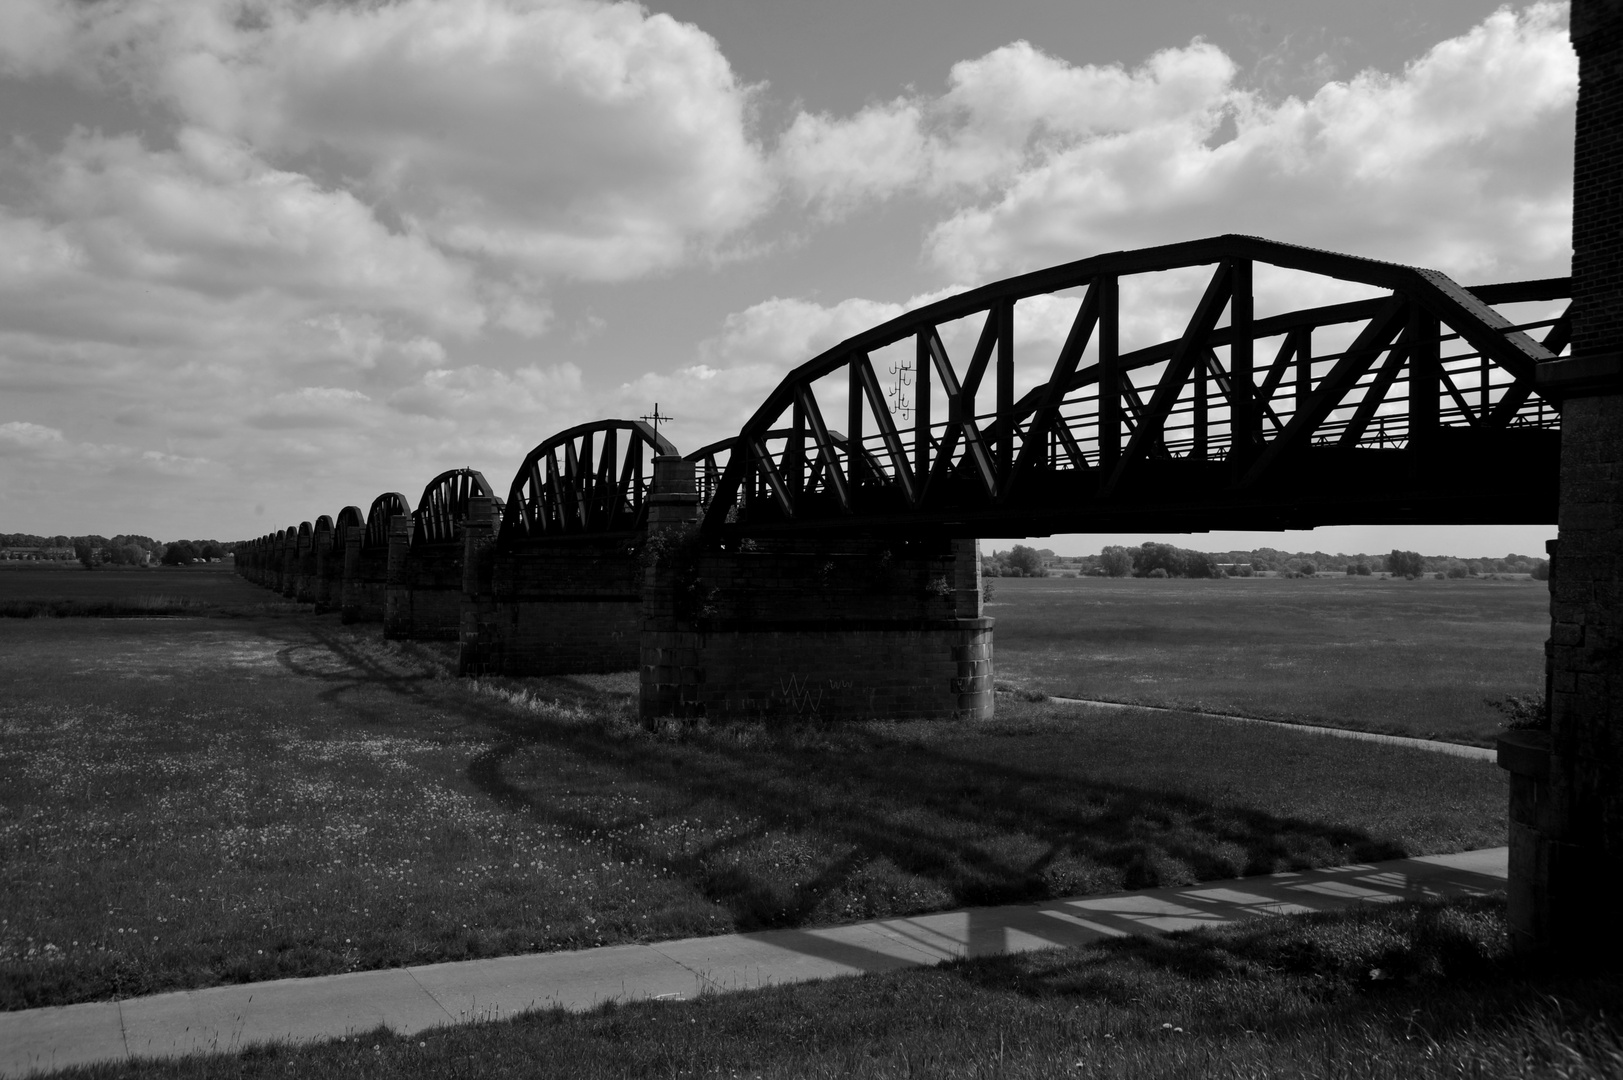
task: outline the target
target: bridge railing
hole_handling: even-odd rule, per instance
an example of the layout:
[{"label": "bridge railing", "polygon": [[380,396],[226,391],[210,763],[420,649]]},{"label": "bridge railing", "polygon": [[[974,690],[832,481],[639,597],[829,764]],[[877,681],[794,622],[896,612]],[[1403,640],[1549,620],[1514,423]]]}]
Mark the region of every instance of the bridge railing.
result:
[{"label": "bridge railing", "polygon": [[612,419],[572,427],[549,438],[531,450],[516,473],[508,495],[498,542],[505,547],[527,540],[538,540],[578,534],[637,531],[645,525],[653,475],[652,460],[655,456],[676,454],[676,448],[645,421]]},{"label": "bridge railing", "polygon": [[[1187,476],[1207,466],[1228,466],[1227,474],[1197,481],[1209,493],[1215,481],[1229,503],[1280,501],[1289,463],[1311,450],[1431,452],[1452,431],[1505,434],[1559,427],[1559,412],[1535,392],[1533,370],[1567,346],[1569,283],[1563,279],[1462,288],[1438,273],[1241,237],[1107,255],[1003,282],[934,304],[851,338],[792,372],[738,434],[697,455],[708,528],[865,527],[875,522],[964,529],[969,517],[1017,519],[1027,511],[1053,517],[1052,508],[1023,503],[1066,497],[1072,513],[1140,497],[1143,476],[1184,484],[1164,464],[1177,462]],[[1123,297],[1150,298],[1180,274],[1187,297],[1180,334],[1131,350],[1123,348],[1145,317]],[[1363,291],[1360,299],[1260,314],[1255,277],[1264,269],[1274,275],[1265,294],[1278,303],[1280,270],[1308,280],[1308,292]],[[1070,314],[1062,345],[1024,349],[1016,365],[1016,304]],[[1516,453],[1502,437],[1493,446]]]}]

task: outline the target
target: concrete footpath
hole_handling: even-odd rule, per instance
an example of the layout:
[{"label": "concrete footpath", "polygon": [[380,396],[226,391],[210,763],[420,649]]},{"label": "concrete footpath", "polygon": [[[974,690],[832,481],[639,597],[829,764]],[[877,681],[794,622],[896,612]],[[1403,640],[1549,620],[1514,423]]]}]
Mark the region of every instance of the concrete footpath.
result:
[{"label": "concrete footpath", "polygon": [[1498,758],[1496,749],[1442,741],[1374,733],[1349,729],[1215,713],[1087,699],[1050,696],[1048,700],[1064,704],[1087,706],[1111,710],[1137,710],[1178,715],[1217,721],[1278,727],[1308,734],[1401,746],[1475,760],[1494,761]]},{"label": "concrete footpath", "polygon": [[706,994],[937,964],[946,960],[1078,945],[1113,937],[1219,926],[1263,915],[1339,909],[1361,901],[1380,902],[1490,892],[1505,887],[1507,848],[1462,853],[1017,906],[974,908],[823,929],[773,931],[490,959],[220,987],[119,1001],[0,1013],[0,1076],[13,1077],[77,1064],[230,1050],[265,1041],[318,1041],[387,1026],[404,1035],[437,1026],[509,1016],[538,1008],[588,1009],[610,1000],[683,999]]}]

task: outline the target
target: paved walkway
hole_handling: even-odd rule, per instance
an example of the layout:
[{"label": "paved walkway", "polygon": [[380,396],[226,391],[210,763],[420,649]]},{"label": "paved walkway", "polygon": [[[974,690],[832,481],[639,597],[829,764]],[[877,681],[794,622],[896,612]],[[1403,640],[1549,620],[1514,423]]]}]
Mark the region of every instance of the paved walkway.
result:
[{"label": "paved walkway", "polygon": [[1260,915],[1338,909],[1359,901],[1377,902],[1494,891],[1505,886],[1507,848],[1471,852],[1027,905],[968,909],[823,929],[751,933],[229,986],[119,1001],[0,1013],[0,1076],[10,1077],[76,1064],[236,1049],[257,1042],[324,1040],[385,1025],[402,1034],[459,1022],[500,1017],[549,1006],[581,1011],[612,999],[683,999],[709,993],[932,965],[951,959],[1085,944],[1105,938],[1221,925]]},{"label": "paved walkway", "polygon": [[1477,760],[1496,761],[1496,749],[1441,741],[1389,735],[1338,728],[1223,714],[1086,699],[1051,696],[1048,700],[1066,704],[1073,704],[1112,709],[1133,709],[1239,723],[1268,725],[1310,734],[1403,746]]}]

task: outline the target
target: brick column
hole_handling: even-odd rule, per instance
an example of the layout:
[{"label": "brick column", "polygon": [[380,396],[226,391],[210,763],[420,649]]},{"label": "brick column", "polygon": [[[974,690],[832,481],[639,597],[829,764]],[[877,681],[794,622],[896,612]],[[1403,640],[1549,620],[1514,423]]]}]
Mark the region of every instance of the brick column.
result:
[{"label": "brick column", "polygon": [[283,531],[282,536],[278,590],[284,598],[293,599],[297,594],[298,541],[296,527]]},{"label": "brick column", "polygon": [[332,572],[334,531],[329,521],[325,517],[316,523],[313,535],[314,555],[313,602],[318,615],[333,610],[333,576]]},{"label": "brick column", "polygon": [[296,600],[302,603],[315,603],[315,583],[316,561],[314,530],[301,527],[298,537],[294,591]]},{"label": "brick column", "polygon": [[1562,404],[1559,541],[1552,553],[1549,732],[1502,740],[1499,759],[1512,774],[1511,920],[1517,948],[1560,966],[1623,962],[1623,922],[1616,918],[1615,882],[1623,879],[1623,360],[1623,189],[1623,0],[1574,0],[1570,31],[1581,65],[1575,154],[1573,241],[1573,357],[1540,366],[1539,389]]},{"label": "brick column", "polygon": [[[650,558],[645,569],[643,596],[643,621],[640,645],[640,714],[646,723],[660,717],[682,715],[694,683],[699,679],[697,634],[679,625],[675,556]],[[650,496],[647,533],[649,548],[658,551],[663,537],[692,525],[697,519],[700,496],[696,493],[696,465],[677,456],[663,455],[654,457],[654,482]]]},{"label": "brick column", "polygon": [[469,499],[468,513],[463,523],[463,592],[458,661],[458,675],[474,675],[500,670],[500,665],[491,654],[496,644],[488,624],[494,616],[493,567],[498,524],[497,499],[485,496],[476,496]]},{"label": "brick column", "polygon": [[365,526],[347,526],[343,539],[343,570],[339,590],[340,619],[343,624],[351,624],[358,621],[360,604],[360,580],[361,554],[365,531]]},{"label": "brick column", "polygon": [[402,639],[411,638],[413,629],[413,618],[409,558],[414,522],[412,515],[397,515],[389,520],[387,568],[385,588],[383,629],[385,638]]},{"label": "brick column", "polygon": [[[992,620],[983,617],[982,568],[978,539],[957,539],[953,541],[955,576],[955,617],[965,622],[965,641],[951,647],[957,670],[953,685],[957,698],[957,716],[991,721],[994,712],[995,698]],[[985,626],[971,625],[969,619]]]}]

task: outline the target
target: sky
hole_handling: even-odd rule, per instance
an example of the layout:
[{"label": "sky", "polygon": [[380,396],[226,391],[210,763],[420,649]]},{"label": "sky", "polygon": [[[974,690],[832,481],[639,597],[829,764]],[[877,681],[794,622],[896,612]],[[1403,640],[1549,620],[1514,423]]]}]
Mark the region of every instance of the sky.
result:
[{"label": "sky", "polygon": [[[442,470],[475,467],[503,494],[527,451],[559,429],[600,418],[666,412],[675,445],[689,450],[732,434],[789,369],[842,339],[923,302],[1005,276],[1108,251],[1235,231],[1439,269],[1465,283],[1563,275],[1570,267],[1571,150],[1576,77],[1563,4],[1428,0],[1077,3],[1073,0],[821,0],[814,4],[686,0],[643,6],[594,0],[5,0],[0,5],[0,532],[248,538],[399,489],[411,500]],[[1037,544],[1071,555],[1156,538],[1198,547],[1490,554],[1537,553],[1554,526],[1055,538]]]}]

